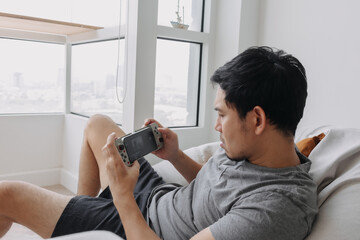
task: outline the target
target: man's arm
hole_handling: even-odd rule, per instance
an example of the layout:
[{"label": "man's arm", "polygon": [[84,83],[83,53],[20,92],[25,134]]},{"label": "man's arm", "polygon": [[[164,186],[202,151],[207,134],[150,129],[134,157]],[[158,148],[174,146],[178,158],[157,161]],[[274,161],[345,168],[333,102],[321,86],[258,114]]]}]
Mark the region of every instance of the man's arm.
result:
[{"label": "man's arm", "polygon": [[106,158],[106,169],[109,181],[109,186],[113,197],[113,201],[122,221],[127,239],[160,239],[147,224],[134,198],[133,192],[139,175],[140,165],[136,160],[131,167],[126,166],[122,160],[120,155],[115,146],[115,133],[113,133],[108,136],[106,145],[102,149],[103,153]]},{"label": "man's arm", "polygon": [[114,203],[119,214],[123,225],[125,230],[125,232],[127,239],[150,239],[148,240],[156,239],[160,239],[155,233],[149,226],[145,220],[132,194],[125,196],[121,196],[114,199]]},{"label": "man's arm", "polygon": [[[122,197],[115,201],[114,202],[117,209],[120,215],[126,233],[127,239],[160,239],[152,230],[147,224],[137,205],[132,195],[127,197]],[[215,240],[211,232],[209,227],[204,229],[200,232],[191,238],[191,240]]]},{"label": "man's arm", "polygon": [[[102,148],[103,153],[106,158],[106,169],[109,180],[109,186],[112,193],[114,204],[119,214],[126,233],[127,239],[160,239],[148,225],[143,216],[134,198],[133,193],[139,174],[140,165],[136,160],[131,167],[126,166],[123,162],[114,144],[115,138],[115,133],[111,133],[108,138],[106,145]],[[192,238],[196,240],[214,240],[208,227]]]},{"label": "man's arm", "polygon": [[182,175],[189,183],[195,178],[202,167],[202,165],[198,163],[185,154],[184,152],[180,150],[179,157],[177,160],[178,161],[171,161],[174,166]]},{"label": "man's arm", "polygon": [[204,229],[197,234],[192,237],[191,240],[215,240],[215,239],[212,234],[210,230],[210,227],[208,227]]},{"label": "man's arm", "polygon": [[[147,224],[136,203],[132,195],[127,198],[121,197],[118,201],[114,201],[116,207],[120,215],[126,233],[127,239],[150,239],[148,240],[156,239],[160,239]],[[192,237],[191,240],[215,240],[211,232],[209,227],[208,227]]]},{"label": "man's arm", "polygon": [[155,122],[159,125],[158,131],[163,135],[164,143],[164,147],[152,153],[162,159],[170,161],[173,165],[181,174],[188,182],[191,182],[196,176],[200,169],[203,166],[192,159],[179,149],[178,138],[177,134],[168,128],[164,128],[160,123],[153,119],[147,119],[144,125],[148,125]]}]

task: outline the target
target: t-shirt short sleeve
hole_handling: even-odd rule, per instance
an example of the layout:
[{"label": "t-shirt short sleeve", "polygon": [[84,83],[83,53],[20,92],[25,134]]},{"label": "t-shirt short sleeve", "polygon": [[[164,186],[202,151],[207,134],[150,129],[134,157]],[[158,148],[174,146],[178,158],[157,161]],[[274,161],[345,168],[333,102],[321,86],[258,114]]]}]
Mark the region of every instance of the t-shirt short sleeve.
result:
[{"label": "t-shirt short sleeve", "polygon": [[[300,236],[306,236],[311,228],[311,222],[308,224],[308,214],[301,202],[297,202],[287,196],[287,193],[274,191],[266,191],[253,194],[242,200],[240,204],[235,204],[229,212],[212,225],[209,227],[215,239],[229,240],[233,239],[235,240],[244,239],[248,240],[253,239],[296,239]],[[310,227],[306,229],[297,227],[306,225]]]}]

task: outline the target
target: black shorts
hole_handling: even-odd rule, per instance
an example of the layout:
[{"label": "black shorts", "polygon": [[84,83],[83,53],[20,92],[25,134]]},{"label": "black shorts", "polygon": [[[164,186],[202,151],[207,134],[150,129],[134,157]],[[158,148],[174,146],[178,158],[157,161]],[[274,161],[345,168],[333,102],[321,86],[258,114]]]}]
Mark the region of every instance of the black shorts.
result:
[{"label": "black shorts", "polygon": [[[123,226],[118,213],[113,203],[112,196],[108,186],[98,197],[80,196],[76,196],[72,198],[64,210],[55,227],[52,237],[93,230],[105,230],[113,232],[123,238],[126,238]],[[147,209],[147,200],[152,190],[157,186],[164,183],[162,179],[145,159],[143,158],[138,160],[140,164],[140,174],[134,192],[135,199],[145,219],[146,219]]]}]

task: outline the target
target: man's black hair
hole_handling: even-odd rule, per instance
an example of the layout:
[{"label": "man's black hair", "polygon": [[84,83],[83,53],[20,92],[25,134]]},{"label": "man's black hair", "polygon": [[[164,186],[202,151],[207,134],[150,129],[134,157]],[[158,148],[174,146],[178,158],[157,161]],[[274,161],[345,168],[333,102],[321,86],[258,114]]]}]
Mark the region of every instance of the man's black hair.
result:
[{"label": "man's black hair", "polygon": [[288,54],[281,50],[275,50],[269,47],[264,46],[262,47],[251,47],[218,69],[211,78],[211,81],[218,84],[225,93],[225,100],[227,105],[231,107],[235,107],[241,119],[245,118],[246,114],[256,106],[262,107],[271,124],[275,126],[286,135],[295,135],[296,128],[301,118],[302,118],[307,96],[307,83],[305,69],[298,59]]}]

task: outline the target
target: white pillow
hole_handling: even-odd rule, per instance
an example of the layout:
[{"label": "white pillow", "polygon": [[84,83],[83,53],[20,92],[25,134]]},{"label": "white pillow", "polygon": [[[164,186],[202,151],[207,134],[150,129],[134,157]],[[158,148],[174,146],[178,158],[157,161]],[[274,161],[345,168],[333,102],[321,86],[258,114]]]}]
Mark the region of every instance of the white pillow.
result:
[{"label": "white pillow", "polygon": [[[177,183],[182,185],[184,186],[188,184],[188,183],[185,179],[175,168],[169,161],[161,161],[161,162],[154,165],[153,166],[153,167],[158,174],[162,177],[165,182]],[[220,142],[211,142],[213,143],[209,143],[205,144],[185,150],[184,153],[188,155],[189,157],[198,162],[204,164],[215,152],[219,147],[220,146]]]},{"label": "white pillow", "polygon": [[334,128],[329,130],[324,138],[314,149],[310,154],[309,159],[313,162],[310,170],[310,174],[318,186],[319,202],[319,206],[338,188],[344,185],[356,182],[360,184],[360,129],[348,129]]},{"label": "white pillow", "polygon": [[326,136],[314,149],[310,154],[309,158],[312,162],[312,166],[310,170],[310,174],[318,186],[318,199],[319,213],[313,227],[313,229],[307,240],[320,239],[359,239],[360,215],[360,129],[333,128],[325,132]]},{"label": "white pillow", "polygon": [[105,240],[123,240],[122,238],[118,236],[111,232],[107,231],[99,230],[95,230],[97,231],[89,231],[85,232],[77,233],[72,234],[54,238],[54,239],[59,240],[100,240],[98,239]]}]

